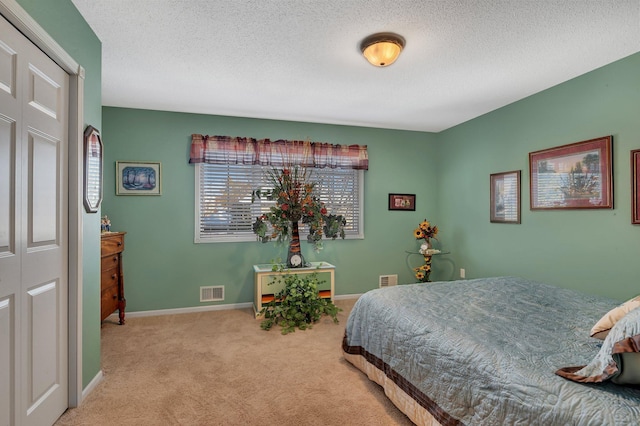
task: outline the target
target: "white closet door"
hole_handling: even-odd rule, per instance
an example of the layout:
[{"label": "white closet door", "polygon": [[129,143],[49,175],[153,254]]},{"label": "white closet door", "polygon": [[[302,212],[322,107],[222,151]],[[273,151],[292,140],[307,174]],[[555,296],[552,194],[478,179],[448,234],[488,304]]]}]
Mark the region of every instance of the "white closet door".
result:
[{"label": "white closet door", "polygon": [[0,425],[52,425],[68,406],[68,195],[67,172],[68,75],[4,19],[0,17]]}]

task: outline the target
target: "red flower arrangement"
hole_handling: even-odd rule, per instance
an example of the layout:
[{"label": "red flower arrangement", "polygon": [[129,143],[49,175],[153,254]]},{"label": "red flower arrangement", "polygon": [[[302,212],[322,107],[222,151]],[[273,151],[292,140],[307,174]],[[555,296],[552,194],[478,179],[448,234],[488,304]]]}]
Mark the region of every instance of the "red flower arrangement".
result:
[{"label": "red flower arrangement", "polygon": [[297,238],[298,222],[309,225],[309,233],[307,240],[314,244],[314,250],[319,251],[322,247],[322,241],[323,235],[330,238],[345,237],[344,227],[347,223],[343,216],[329,214],[325,205],[314,192],[315,182],[310,181],[311,170],[297,166],[281,168],[268,171],[268,179],[273,188],[268,189],[260,189],[253,191],[252,202],[257,198],[265,198],[269,200],[275,200],[275,205],[271,207],[269,212],[258,217],[253,225],[253,231],[261,242],[273,241],[282,242]]}]

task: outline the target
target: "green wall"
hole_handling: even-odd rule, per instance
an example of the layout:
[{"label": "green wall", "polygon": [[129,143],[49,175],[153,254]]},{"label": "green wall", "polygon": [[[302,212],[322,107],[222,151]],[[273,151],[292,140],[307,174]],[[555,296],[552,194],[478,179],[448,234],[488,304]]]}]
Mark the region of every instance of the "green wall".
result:
[{"label": "green wall", "polygon": [[[191,134],[196,133],[278,139],[307,139],[338,144],[363,144],[368,146],[370,162],[369,171],[365,172],[365,208],[364,223],[366,240],[326,240],[324,250],[317,254],[303,241],[303,253],[309,261],[323,260],[336,265],[336,295],[361,293],[378,286],[378,275],[398,274],[400,283],[413,282],[413,275],[407,264],[405,250],[418,249],[411,232],[425,216],[436,218],[436,163],[434,135],[425,133],[242,118],[225,117],[104,107],[103,112],[103,139],[105,154],[105,185],[103,213],[110,217],[113,230],[127,231],[124,254],[125,290],[128,311],[139,311],[199,306],[199,286],[225,285],[225,304],[251,302],[253,298],[253,265],[286,255],[286,247],[256,242],[194,244],[195,168],[188,161]],[[162,165],[162,196],[115,196],[115,161],[160,161]],[[416,193],[417,207],[415,212],[387,211],[389,192]]]},{"label": "green wall", "polygon": [[[100,129],[102,121],[101,100],[101,43],[82,17],[70,0],[17,0],[21,7],[78,63],[85,69],[84,98],[84,122]],[[100,265],[99,238],[100,214],[86,214],[83,209],[82,215],[83,219],[83,336],[82,360],[83,370],[83,388],[93,379],[100,370],[100,294],[99,275]]]},{"label": "green wall", "polygon": [[[618,299],[626,299],[640,292],[640,264],[637,260],[640,249],[640,226],[631,226],[630,150],[640,148],[640,53],[629,57],[438,134],[438,197],[443,238],[452,250],[457,273],[464,267],[468,278],[502,275],[515,275]],[[613,134],[614,210],[600,210],[530,211],[528,152],[590,139]],[[522,169],[522,225],[489,223],[489,174]]]},{"label": "green wall", "polygon": [[[199,306],[199,286],[225,285],[225,304],[252,302],[253,277],[251,265],[284,256],[285,248],[258,242],[194,244],[194,169],[187,161],[191,133],[196,133],[278,139],[308,139],[339,144],[365,144],[369,146],[370,168],[365,175],[365,240],[328,241],[320,255],[305,247],[308,260],[323,260],[336,264],[336,294],[341,295],[361,293],[377,287],[379,274],[398,274],[400,283],[414,282],[410,267],[420,265],[420,256],[410,257],[405,252],[418,249],[411,232],[424,217],[441,227],[439,247],[452,253],[434,258],[434,280],[458,279],[460,267],[465,269],[468,278],[502,275],[516,275],[623,300],[637,293],[635,255],[640,247],[640,228],[630,225],[629,149],[640,148],[640,121],[636,118],[640,97],[640,53],[438,134],[127,109],[103,107],[105,155],[105,198],[102,211],[110,216],[115,230],[127,231],[125,266],[128,311],[140,311]],[[529,208],[528,152],[598,137],[614,135],[614,210],[530,212]],[[522,169],[522,225],[489,223],[489,174]],[[114,168],[117,160],[162,162],[162,197],[115,196]],[[416,212],[388,212],[387,197],[390,192],[417,193]]]}]

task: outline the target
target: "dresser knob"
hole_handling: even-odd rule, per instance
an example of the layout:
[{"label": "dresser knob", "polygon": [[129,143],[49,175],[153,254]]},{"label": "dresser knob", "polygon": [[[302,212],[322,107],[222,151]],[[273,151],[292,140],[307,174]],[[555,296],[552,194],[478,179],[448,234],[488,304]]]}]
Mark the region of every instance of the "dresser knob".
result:
[{"label": "dresser knob", "polygon": [[121,240],[120,242],[119,240],[117,243],[118,246],[121,246],[122,244]]},{"label": "dresser knob", "polygon": [[112,274],[111,278],[114,279],[118,278],[117,277],[117,275],[116,274]]},{"label": "dresser knob", "polygon": [[117,256],[114,256],[113,259],[114,262],[117,262],[118,258]]}]

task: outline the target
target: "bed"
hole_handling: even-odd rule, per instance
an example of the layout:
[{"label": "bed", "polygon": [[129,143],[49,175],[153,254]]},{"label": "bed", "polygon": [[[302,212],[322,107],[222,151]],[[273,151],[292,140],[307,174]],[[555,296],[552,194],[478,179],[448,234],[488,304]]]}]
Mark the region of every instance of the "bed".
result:
[{"label": "bed", "polygon": [[392,402],[415,423],[421,425],[591,425],[640,424],[640,388],[632,384],[618,384],[613,381],[622,371],[620,358],[611,355],[611,346],[623,340],[628,343],[622,351],[637,357],[640,344],[640,309],[633,310],[614,326],[604,341],[590,337],[590,329],[602,315],[618,305],[615,301],[514,277],[498,277],[484,279],[404,285],[369,291],[360,297],[349,314],[342,346],[344,357],[382,387]]}]

